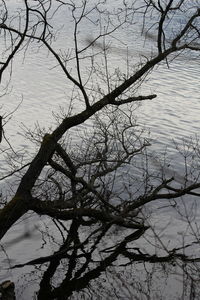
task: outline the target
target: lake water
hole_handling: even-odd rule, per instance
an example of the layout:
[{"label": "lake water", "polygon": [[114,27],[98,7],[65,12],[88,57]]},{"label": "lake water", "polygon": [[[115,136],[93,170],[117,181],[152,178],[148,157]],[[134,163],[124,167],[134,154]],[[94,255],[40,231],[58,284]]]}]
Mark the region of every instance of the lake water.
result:
[{"label": "lake water", "polygon": [[[174,147],[174,141],[180,145],[184,139],[199,135],[200,121],[199,115],[200,103],[200,76],[199,59],[189,55],[179,57],[171,63],[169,69],[166,64],[162,64],[150,74],[149,79],[141,90],[141,94],[157,93],[157,98],[151,101],[143,102],[136,112],[138,123],[150,129],[152,142],[152,151],[159,157],[167,150],[171,163],[171,167],[168,172],[174,169],[181,177],[183,170],[184,164]],[[35,148],[24,136],[24,127],[34,129],[37,122],[41,127],[45,127],[47,132],[49,127],[55,128],[56,122],[52,114],[62,107],[67,110],[71,88],[71,84],[67,82],[61,71],[56,67],[55,63],[43,49],[38,50],[37,45],[31,45],[31,50],[26,52],[26,57],[20,52],[13,62],[12,77],[9,86],[9,93],[0,99],[1,114],[7,114],[13,111],[22,100],[21,104],[11,119],[5,126],[5,135],[14,149],[26,153],[28,158],[35,152]],[[11,272],[6,270],[8,263],[8,257],[12,257],[11,264],[23,262],[40,255],[44,255],[43,249],[35,243],[33,248],[33,241],[37,241],[40,236],[40,232],[34,231],[31,237],[13,249],[9,242],[25,229],[24,222],[19,222],[2,242],[8,256],[2,250],[3,264],[0,274],[1,281],[23,273],[25,270]],[[138,25],[128,33],[125,29],[121,33],[120,42],[113,38],[110,50],[110,66],[117,65],[123,70],[127,60],[127,50],[131,65],[140,61],[141,55],[150,55],[149,45],[153,41],[147,41],[144,45],[144,40],[138,33]],[[167,208],[162,214],[162,221],[161,228],[171,221],[171,225],[180,235],[184,231],[183,224],[175,213],[168,214]],[[34,228],[32,222],[37,223],[39,228],[44,226],[43,220],[27,215],[28,221],[26,225],[30,231]],[[72,47],[70,37],[66,40],[61,37],[58,41],[58,45],[61,49]],[[0,171],[5,174],[5,156],[1,155],[0,159],[1,167]],[[171,227],[167,228],[167,238],[172,240]],[[0,149],[9,147],[4,139]],[[44,246],[47,255],[52,250]],[[90,31],[85,24],[85,28],[88,36]],[[83,72],[87,73],[86,66],[83,64]],[[2,86],[6,87],[6,75]],[[70,32],[72,23],[68,23],[68,28]],[[137,41],[139,36],[142,42]],[[32,249],[31,256],[28,250]],[[2,87],[1,94],[5,92]],[[82,39],[83,45],[86,40]],[[1,186],[5,185],[4,181]]]}]

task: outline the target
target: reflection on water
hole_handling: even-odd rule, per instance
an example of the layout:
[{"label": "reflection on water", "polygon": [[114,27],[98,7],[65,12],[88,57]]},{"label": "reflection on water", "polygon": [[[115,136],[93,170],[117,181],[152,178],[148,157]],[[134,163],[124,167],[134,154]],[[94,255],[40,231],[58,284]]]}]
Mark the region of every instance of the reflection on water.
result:
[{"label": "reflection on water", "polygon": [[[199,114],[200,102],[199,92],[200,88],[200,71],[197,60],[193,61],[181,57],[170,64],[170,68],[163,64],[152,72],[149,79],[139,93],[144,94],[155,93],[159,96],[151,101],[144,102],[136,112],[138,123],[150,128],[152,140],[152,151],[156,152],[157,156],[165,152],[166,146],[169,157],[175,161],[174,168],[181,172],[184,163],[179,159],[175,150],[173,140],[180,144],[183,138],[188,138],[192,135],[199,134],[200,122]],[[60,106],[67,110],[72,90],[71,85],[46,52],[41,49],[39,51],[34,45],[23,57],[23,53],[19,54],[13,65],[12,78],[10,84],[11,92],[1,99],[3,103],[2,112],[7,113],[12,112],[23,97],[23,102],[12,118],[5,127],[5,133],[14,149],[34,152],[32,144],[28,144],[22,133],[23,124],[33,129],[36,122],[48,130],[49,126],[55,127],[56,122],[51,113],[60,110]],[[6,247],[8,259],[5,258],[5,254],[2,250],[3,259],[0,280],[24,273],[15,269],[13,273],[6,269],[9,264],[17,264],[34,258],[33,253],[38,257],[41,250],[41,255],[51,255],[55,248],[50,243],[38,249],[37,243],[33,246],[33,241],[37,241],[38,237],[42,236],[43,232],[38,229],[41,221],[32,216],[31,221],[31,236],[15,247],[15,252],[13,253],[11,244],[14,238],[23,237],[24,223],[16,225],[9,234],[4,246]],[[110,49],[110,67],[118,65],[122,70],[126,69],[127,53],[130,63],[140,62],[140,54],[152,54],[151,50],[147,51],[143,46],[147,47],[151,42],[138,42],[138,35],[136,30],[130,32],[130,35],[121,35],[120,42],[113,38]],[[72,285],[68,291],[73,292],[72,284],[83,285],[90,279],[89,275],[98,277],[101,270],[97,268],[96,273],[84,274],[89,260],[85,252],[81,258],[86,260],[85,269],[83,273],[85,277],[80,282],[78,276],[73,279],[68,268],[68,277],[63,284],[63,288]],[[41,300],[44,294],[50,296],[50,288],[49,283],[54,274],[52,270],[58,268],[59,262],[54,256],[48,270],[44,275],[44,279],[41,283],[40,290]],[[180,233],[183,225],[178,223],[177,219],[166,214],[162,216],[160,228],[164,228],[166,223],[170,222],[172,227],[168,227],[167,238],[171,239],[171,229],[175,227]],[[71,48],[71,41],[60,38],[57,46],[62,49]],[[31,255],[21,249],[32,249]],[[83,74],[87,74],[86,66],[83,64]],[[29,294],[31,289],[37,290],[33,284],[29,289]],[[5,139],[1,146],[7,147]],[[59,293],[59,285],[54,289]],[[9,261],[9,257],[13,257],[13,261]],[[75,263],[71,256],[71,264]],[[75,134],[78,141],[79,134]],[[82,43],[86,43],[83,38]]]}]

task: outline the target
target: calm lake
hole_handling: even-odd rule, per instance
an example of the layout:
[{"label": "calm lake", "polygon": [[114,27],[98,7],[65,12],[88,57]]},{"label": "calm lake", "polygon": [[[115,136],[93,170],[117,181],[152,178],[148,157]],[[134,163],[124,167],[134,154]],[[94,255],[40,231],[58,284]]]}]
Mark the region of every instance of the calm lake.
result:
[{"label": "calm lake", "polygon": [[[150,137],[152,145],[150,152],[155,153],[157,157],[161,157],[166,151],[169,158],[170,167],[165,171],[172,175],[175,170],[177,177],[182,176],[184,169],[184,162],[175,148],[175,144],[182,145],[184,139],[196,138],[199,134],[200,124],[199,112],[200,108],[200,59],[193,54],[178,57],[169,64],[169,68],[165,62],[153,70],[140,90],[141,94],[157,94],[157,98],[150,101],[143,102],[135,112],[138,123],[145,126],[150,132]],[[72,92],[72,85],[66,79],[64,75],[47,52],[33,43],[28,51],[19,53],[13,61],[12,74],[7,94],[0,98],[0,115],[9,114],[20,104],[13,116],[5,126],[5,134],[10,143],[15,150],[25,154],[28,161],[36,151],[36,146],[26,139],[25,134],[26,128],[34,130],[37,123],[48,132],[50,127],[54,128],[57,124],[53,114],[61,110],[67,110],[69,106],[70,96]],[[0,280],[13,279],[19,286],[22,280],[21,286],[17,291],[19,299],[32,299],[27,297],[35,291],[35,276],[31,286],[29,277],[29,287],[26,286],[26,279],[25,275],[28,267],[12,271],[8,270],[9,265],[20,263],[45,254],[51,253],[53,246],[36,244],[41,236],[41,231],[48,226],[48,219],[41,219],[28,213],[24,219],[17,223],[2,242],[0,258],[1,258]],[[144,56],[150,56],[154,48],[154,40],[145,40],[141,33],[141,21],[134,26],[122,29],[110,40],[109,57],[109,64],[110,70],[115,66],[125,72],[126,68],[127,56],[130,63],[130,71],[134,70],[133,66],[138,64]],[[173,240],[172,228],[181,235],[185,229],[180,217],[169,208],[165,208],[159,216],[157,210],[154,216],[162,230],[169,222],[170,226],[166,231],[166,240]],[[73,48],[73,40],[72,33],[73,23],[67,21],[56,42],[57,48],[63,50]],[[84,45],[91,36],[95,36],[95,30],[91,29],[88,24],[84,24],[81,32],[80,44]],[[26,231],[31,233],[30,237],[12,247],[12,241]],[[0,157],[0,171],[1,175],[5,174],[7,169],[6,158],[2,153]],[[4,76],[1,89],[3,95],[9,78],[8,74]],[[57,16],[58,23],[67,18],[64,12],[60,12]],[[1,150],[9,148],[5,138],[1,145]],[[0,183],[2,189],[9,184],[9,179]],[[82,73],[87,74],[87,67],[83,62]],[[14,192],[15,187],[10,185],[9,190],[10,195]],[[198,208],[196,218],[200,221],[200,212]],[[73,136],[78,139],[75,131]],[[90,126],[89,122],[86,126]]]}]

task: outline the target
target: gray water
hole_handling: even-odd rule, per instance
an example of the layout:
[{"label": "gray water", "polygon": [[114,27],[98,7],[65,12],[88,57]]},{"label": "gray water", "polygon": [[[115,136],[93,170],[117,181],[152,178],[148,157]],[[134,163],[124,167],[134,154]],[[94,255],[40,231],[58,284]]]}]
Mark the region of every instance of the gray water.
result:
[{"label": "gray water", "polygon": [[[179,57],[168,66],[164,63],[153,71],[141,90],[141,94],[157,93],[157,98],[151,101],[143,102],[136,112],[137,122],[151,131],[152,151],[159,156],[167,150],[173,168],[181,175],[184,164],[177,152],[174,145],[174,141],[181,145],[184,139],[188,139],[199,135],[200,121],[199,115],[200,103],[200,76],[199,59],[189,55]],[[42,49],[38,50],[37,45],[33,45],[26,55],[20,52],[13,62],[12,76],[9,86],[10,93],[0,98],[1,114],[7,114],[13,111],[21,101],[19,107],[5,127],[5,135],[14,149],[26,153],[28,160],[35,152],[36,146],[27,141],[24,135],[25,127],[34,130],[36,122],[48,132],[49,127],[55,128],[56,124],[53,113],[61,109],[67,111],[72,88],[71,84],[67,82],[65,77],[47,52]],[[24,223],[19,221],[4,240],[2,245],[6,248],[7,257],[2,250],[3,266],[0,272],[0,280],[4,280],[25,273],[23,270],[11,272],[6,269],[11,256],[10,265],[38,257],[41,252],[44,256],[44,249],[48,255],[53,250],[45,245],[43,250],[37,243],[41,233],[34,229],[32,237],[20,243],[13,249],[10,242],[25,230]],[[138,63],[143,54],[150,55],[149,44],[153,41],[144,41],[143,37],[138,33],[138,27],[129,32],[130,36],[124,31],[120,37],[120,42],[113,38],[109,53],[111,61],[110,68],[117,64],[123,71],[127,60],[127,52],[131,64]],[[163,213],[160,228],[164,228],[167,223],[171,222],[171,226],[181,235],[183,231],[183,225],[177,217]],[[43,228],[44,222],[37,217],[26,215],[29,221],[25,224],[31,232],[34,228],[33,223],[37,224],[37,228]],[[68,36],[68,40],[60,38],[57,45],[61,49],[73,47]],[[1,166],[0,170],[4,175],[6,171],[5,162],[5,157],[2,153],[0,160]],[[5,140],[1,143],[1,149],[6,149],[8,146]],[[169,226],[167,233],[167,239],[173,239]],[[3,85],[6,86],[8,77],[4,76]],[[83,64],[83,74],[87,74],[86,66]],[[87,33],[91,33],[85,24]],[[142,42],[137,41],[139,36]],[[83,45],[86,40],[82,39]],[[73,25],[70,22],[69,27]]]}]

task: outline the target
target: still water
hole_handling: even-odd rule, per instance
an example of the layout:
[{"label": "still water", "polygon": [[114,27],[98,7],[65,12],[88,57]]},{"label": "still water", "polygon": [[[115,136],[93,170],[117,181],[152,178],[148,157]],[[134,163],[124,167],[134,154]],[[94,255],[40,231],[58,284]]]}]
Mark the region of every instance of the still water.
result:
[{"label": "still water", "polygon": [[[141,90],[141,94],[157,94],[157,98],[151,101],[143,102],[135,113],[139,124],[143,125],[151,131],[152,151],[159,156],[167,150],[172,166],[180,175],[183,169],[183,163],[175,149],[174,142],[182,145],[183,139],[198,136],[200,125],[199,111],[200,107],[200,98],[199,94],[200,86],[200,60],[189,55],[179,57],[167,66],[164,62],[151,73]],[[53,114],[61,109],[67,110],[69,103],[69,96],[72,92],[72,87],[46,51],[38,49],[37,45],[31,45],[30,50],[25,53],[19,53],[13,62],[12,75],[7,94],[1,98],[1,114],[9,114],[21,103],[14,115],[5,126],[5,135],[14,149],[25,153],[30,158],[36,147],[26,140],[24,133],[25,128],[34,129],[36,122],[47,131],[49,127],[55,128],[56,124]],[[44,226],[43,221],[27,215],[28,221],[24,228],[24,222],[19,222],[3,242],[6,252],[2,251],[3,267],[0,272],[0,281],[23,273],[23,270],[11,272],[6,270],[9,261],[10,265],[30,260],[30,251],[32,251],[31,258],[37,257],[45,254],[37,243],[33,246],[33,240],[37,241],[40,236],[40,231],[33,231],[31,238],[16,246],[13,254],[10,242],[20,233],[25,230],[31,231],[34,227],[32,222],[37,223],[38,228]],[[120,41],[113,39],[109,50],[110,66],[117,65],[122,71],[127,60],[127,53],[132,65],[139,62],[142,55],[150,55],[151,51],[147,50],[151,41],[144,43],[144,39],[138,32],[139,27],[133,29],[129,36],[123,31]],[[60,49],[72,47],[69,36],[67,40],[62,38],[58,39],[57,44]],[[172,225],[179,233],[182,229],[182,224],[178,218],[170,217]],[[1,167],[0,171],[4,173],[6,169],[5,164],[5,155],[0,158]],[[162,216],[163,228],[170,219],[167,213]],[[8,146],[5,140],[1,144],[2,149]],[[6,75],[2,84],[6,87],[7,80]],[[44,246],[47,255],[52,250]],[[167,238],[172,238],[169,228]],[[90,31],[86,26],[87,37]],[[83,64],[83,75],[86,70]],[[73,25],[68,23],[68,29]],[[141,43],[137,38],[141,37]],[[80,42],[85,43],[84,38]]]}]

